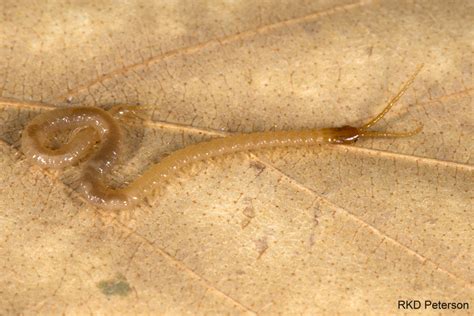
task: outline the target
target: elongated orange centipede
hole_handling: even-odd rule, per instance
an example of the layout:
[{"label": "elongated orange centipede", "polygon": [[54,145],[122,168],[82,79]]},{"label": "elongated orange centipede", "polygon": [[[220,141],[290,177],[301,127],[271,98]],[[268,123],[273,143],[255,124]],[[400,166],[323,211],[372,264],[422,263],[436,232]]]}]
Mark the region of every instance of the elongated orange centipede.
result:
[{"label": "elongated orange centipede", "polygon": [[[108,111],[92,107],[78,107],[53,110],[35,117],[25,128],[22,134],[21,148],[25,156],[35,163],[47,168],[58,168],[74,164],[87,156],[79,181],[79,191],[89,202],[104,209],[117,210],[133,207],[143,199],[161,181],[169,178],[185,165],[209,158],[243,151],[265,149],[280,146],[304,146],[322,143],[337,144],[351,144],[361,138],[378,137],[407,137],[419,133],[422,127],[406,132],[390,132],[370,131],[369,129],[385,116],[406,91],[422,68],[422,64],[379,114],[360,127],[345,126],[336,128],[260,132],[234,135],[191,145],[174,152],[151,167],[125,188],[112,188],[106,185],[104,179],[106,174],[119,159],[122,136],[119,125],[113,115],[136,111],[140,107],[128,106],[117,106]],[[73,131],[67,141],[58,148],[48,147],[48,139],[55,133],[63,130]],[[94,153],[89,154],[98,142],[99,145]]]}]

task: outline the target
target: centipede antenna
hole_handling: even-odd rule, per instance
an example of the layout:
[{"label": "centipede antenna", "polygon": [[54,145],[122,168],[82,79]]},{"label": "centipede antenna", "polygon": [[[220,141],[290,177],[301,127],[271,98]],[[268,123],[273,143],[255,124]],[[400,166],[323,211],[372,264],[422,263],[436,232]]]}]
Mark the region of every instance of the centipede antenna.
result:
[{"label": "centipede antenna", "polygon": [[369,131],[363,130],[360,135],[360,137],[375,137],[390,138],[409,137],[417,134],[421,132],[423,128],[422,124],[415,129],[410,131],[404,132],[387,132],[373,131]]},{"label": "centipede antenna", "polygon": [[[413,82],[421,70],[423,68],[424,64],[420,64],[417,68],[416,70],[409,79],[409,80],[405,82],[399,91],[387,104],[384,109],[380,113],[367,123],[359,129],[363,131],[369,128],[374,125],[388,113],[391,109],[407,90]],[[394,137],[392,136],[386,136],[389,137]]]}]

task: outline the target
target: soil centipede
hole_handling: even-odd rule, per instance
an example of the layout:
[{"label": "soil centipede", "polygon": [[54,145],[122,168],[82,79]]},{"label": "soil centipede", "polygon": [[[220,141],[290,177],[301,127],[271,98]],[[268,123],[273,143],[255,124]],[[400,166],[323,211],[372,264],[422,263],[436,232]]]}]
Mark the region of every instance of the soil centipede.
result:
[{"label": "soil centipede", "polygon": [[[125,188],[113,188],[105,184],[104,177],[117,161],[120,154],[120,144],[123,138],[119,125],[114,117],[115,114],[134,113],[141,108],[137,106],[117,106],[108,111],[93,107],[78,107],[57,109],[38,115],[29,122],[22,133],[21,147],[25,156],[35,163],[47,168],[59,168],[74,164],[87,157],[79,181],[79,191],[89,202],[103,209],[118,210],[133,207],[143,200],[160,181],[169,178],[185,165],[209,158],[244,151],[264,149],[280,146],[307,146],[319,143],[338,144],[350,144],[362,138],[379,137],[407,137],[420,133],[422,126],[407,132],[390,132],[370,131],[369,129],[385,116],[411,85],[423,66],[421,65],[379,114],[360,127],[345,126],[336,128],[329,128],[282,131],[271,131],[240,134],[215,139],[191,145],[174,152],[151,167]],[[65,130],[71,131],[67,141],[58,148],[48,147],[48,140],[53,134]],[[98,149],[94,153],[90,153],[94,148]]]}]

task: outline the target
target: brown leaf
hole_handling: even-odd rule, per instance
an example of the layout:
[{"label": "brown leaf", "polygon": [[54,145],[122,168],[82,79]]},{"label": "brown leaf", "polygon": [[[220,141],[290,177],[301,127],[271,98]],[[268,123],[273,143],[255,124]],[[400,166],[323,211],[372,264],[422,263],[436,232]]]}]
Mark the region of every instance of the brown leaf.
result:
[{"label": "brown leaf", "polygon": [[[473,10],[469,1],[229,1],[124,2],[100,1],[47,2],[6,0],[2,4],[0,27],[0,102],[1,106],[0,181],[0,314],[83,314],[88,312],[104,314],[334,314],[395,314],[398,300],[409,299],[473,303],[472,162],[472,26]],[[61,171],[42,170],[23,159],[17,141],[26,122],[39,112],[62,106],[87,105],[107,108],[117,103],[153,106],[142,125],[124,124],[128,141],[124,166],[113,175],[114,184],[130,181],[168,152],[228,132],[244,132],[360,124],[378,112],[421,62],[426,64],[417,80],[379,129],[402,131],[423,123],[423,133],[407,139],[362,140],[355,146],[325,146],[253,152],[204,162],[182,172],[144,205],[132,211],[113,214],[92,207],[78,196],[70,184],[78,168]]]}]

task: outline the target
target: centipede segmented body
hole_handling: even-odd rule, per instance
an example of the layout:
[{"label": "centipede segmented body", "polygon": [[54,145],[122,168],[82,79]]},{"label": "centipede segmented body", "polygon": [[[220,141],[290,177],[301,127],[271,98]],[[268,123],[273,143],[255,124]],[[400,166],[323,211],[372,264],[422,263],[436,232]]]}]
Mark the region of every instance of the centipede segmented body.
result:
[{"label": "centipede segmented body", "polygon": [[[48,168],[60,168],[77,163],[85,158],[88,158],[83,164],[79,182],[79,190],[86,200],[102,209],[117,210],[133,207],[139,203],[160,183],[174,176],[184,166],[214,157],[244,151],[265,149],[283,146],[309,146],[317,144],[350,144],[362,138],[377,137],[408,137],[421,132],[421,127],[409,132],[390,132],[370,131],[369,129],[385,116],[413,82],[422,67],[421,65],[417,70],[401,88],[397,95],[391,99],[382,111],[367,123],[360,127],[345,126],[334,128],[260,132],[234,135],[191,145],[174,152],[151,167],[127,186],[123,188],[112,188],[105,183],[105,176],[118,161],[123,136],[114,115],[137,111],[139,107],[129,106],[114,107],[111,111],[93,107],[80,107],[57,109],[39,115],[32,119],[23,131],[21,147],[25,156],[35,163]],[[71,131],[67,141],[58,148],[52,148],[48,143],[52,135],[64,130]]]}]

